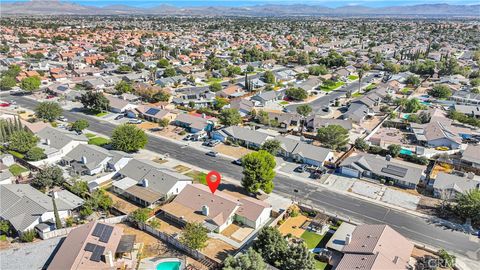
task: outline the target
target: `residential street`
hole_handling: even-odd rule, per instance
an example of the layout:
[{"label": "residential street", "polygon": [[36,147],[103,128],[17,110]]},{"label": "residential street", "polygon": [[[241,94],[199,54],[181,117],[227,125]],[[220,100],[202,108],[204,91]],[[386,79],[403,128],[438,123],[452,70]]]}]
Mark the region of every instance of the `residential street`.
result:
[{"label": "residential street", "polygon": [[[343,86],[336,90],[330,92],[326,95],[319,98],[309,103],[308,103],[312,108],[314,113],[315,112],[321,111],[323,107],[328,107],[330,102],[338,98],[345,96],[347,92],[351,91],[352,93],[358,90],[359,81],[357,81],[347,84]],[[369,75],[362,78],[362,88],[370,84],[367,82],[375,77],[374,73]],[[295,112],[296,108],[301,104],[294,104],[285,107],[290,112]]]},{"label": "residential street", "polygon": [[[293,179],[282,175],[276,175],[274,192],[285,197],[290,197],[302,203],[337,214],[343,217],[348,217],[353,220],[368,223],[386,223],[402,234],[417,242],[439,248],[444,248],[474,260],[480,260],[480,243],[477,237],[454,231],[449,231],[431,224],[428,220],[352,197],[337,193],[307,182]],[[159,153],[169,153],[170,157],[209,170],[216,170],[224,176],[238,180],[242,178],[241,167],[233,164],[228,158],[206,156],[204,152],[190,147],[181,147],[176,143],[149,134],[149,142],[146,149]],[[115,125],[96,118],[73,112],[64,112],[64,116],[71,122],[81,118],[87,119],[91,118],[89,130],[110,136]],[[25,97],[4,95],[5,100],[13,99],[22,107],[33,109],[38,102]],[[327,96],[328,97],[344,92],[336,91]],[[295,198],[292,197],[294,189],[299,190]]]}]

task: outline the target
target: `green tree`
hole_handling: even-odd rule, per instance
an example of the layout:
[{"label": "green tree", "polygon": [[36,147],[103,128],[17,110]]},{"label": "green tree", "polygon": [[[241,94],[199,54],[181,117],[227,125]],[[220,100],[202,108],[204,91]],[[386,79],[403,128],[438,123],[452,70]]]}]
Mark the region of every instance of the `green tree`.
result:
[{"label": "green tree", "polygon": [[122,73],[128,73],[133,71],[132,67],[128,65],[122,65],[117,68],[117,72]]},{"label": "green tree", "polygon": [[170,121],[169,119],[165,118],[161,119],[160,118],[159,125],[161,127],[167,127],[169,125]]},{"label": "green tree", "polygon": [[163,90],[160,90],[152,96],[152,101],[155,102],[167,102],[171,99],[170,98],[171,95],[167,92]]},{"label": "green tree", "polygon": [[302,104],[296,108],[296,112],[301,115],[301,116],[306,117],[312,112],[312,107],[310,105],[306,104]]},{"label": "green tree", "polygon": [[430,95],[437,98],[446,98],[450,97],[452,93],[450,89],[447,85],[441,84],[436,84],[429,92],[428,90],[429,95]]},{"label": "green tree", "polygon": [[282,263],[279,268],[283,270],[295,270],[299,269],[310,270],[314,270],[316,269],[315,265],[315,261],[312,253],[308,249],[304,243],[292,243],[287,250],[285,255],[283,257]]},{"label": "green tree", "polygon": [[139,71],[143,69],[145,69],[145,64],[141,62],[137,62],[136,64],[135,62],[134,70]]},{"label": "green tree", "polygon": [[60,117],[63,112],[63,110],[59,104],[55,102],[47,101],[39,103],[35,109],[36,115],[38,118],[43,119],[50,122],[54,121]]},{"label": "green tree", "polygon": [[188,247],[195,250],[199,250],[205,247],[206,246],[206,242],[208,239],[208,234],[207,236],[208,230],[200,223],[193,222],[191,223],[187,223],[183,230],[182,234],[179,241]]},{"label": "green tree", "polygon": [[16,82],[15,78],[8,76],[4,76],[0,81],[0,90],[9,90],[16,86]]},{"label": "green tree", "polygon": [[246,253],[241,254],[235,257],[229,255],[224,261],[224,265],[223,270],[268,270],[267,266],[263,260],[262,256],[258,253],[252,248],[249,248]]},{"label": "green tree", "polygon": [[80,198],[85,198],[87,193],[89,192],[88,184],[87,182],[82,180],[79,178],[75,179],[74,178],[72,186],[70,187],[70,191],[76,195],[82,197]]},{"label": "green tree", "polygon": [[113,205],[113,201],[111,197],[106,194],[105,190],[101,189],[98,189],[93,192],[92,193],[90,199],[90,203],[93,209],[106,211],[107,210]]},{"label": "green tree", "polygon": [[170,64],[168,60],[164,58],[162,59],[160,59],[157,64],[157,67],[161,68],[165,68],[169,66]]},{"label": "green tree", "polygon": [[387,147],[388,149],[388,153],[393,157],[397,157],[400,153],[401,149],[402,149],[400,145],[394,144],[392,144]]},{"label": "green tree", "polygon": [[227,72],[229,77],[232,77],[236,75],[240,75],[242,72],[241,68],[238,66],[233,65],[229,65],[227,68]]},{"label": "green tree", "polygon": [[470,218],[474,224],[480,224],[480,189],[472,189],[472,190],[459,194],[454,200],[456,204],[455,208],[457,214],[464,219]]},{"label": "green tree", "polygon": [[21,67],[18,65],[17,65],[14,64],[9,66],[8,70],[2,73],[3,76],[6,76],[14,78],[18,76],[21,71]]},{"label": "green tree", "polygon": [[417,98],[413,98],[406,101],[406,102],[404,111],[408,113],[414,113],[423,108],[424,107]]},{"label": "green tree", "polygon": [[20,130],[13,132],[10,137],[8,147],[11,151],[12,150],[22,153],[25,153],[32,148],[35,147],[39,140],[38,138],[31,133],[24,130]]},{"label": "green tree", "polygon": [[30,161],[37,161],[45,158],[46,156],[44,152],[44,149],[37,147],[33,147],[28,150],[25,155],[25,158]]},{"label": "green tree", "polygon": [[127,82],[122,80],[123,81],[121,81],[115,85],[115,90],[120,93],[129,93],[133,91],[133,85]]},{"label": "green tree", "polygon": [[101,111],[108,110],[109,106],[109,101],[101,92],[87,91],[86,93],[82,94],[80,98],[80,102],[83,104],[84,108],[90,109],[96,111]]},{"label": "green tree", "polygon": [[275,139],[269,139],[271,140],[267,140],[262,146],[261,149],[266,151],[270,153],[271,155],[276,156],[278,152],[280,149],[281,145],[280,141],[279,141]]},{"label": "green tree", "polygon": [[217,92],[222,90],[222,85],[218,82],[213,82],[211,85],[210,83],[209,90],[213,92]]},{"label": "green tree", "polygon": [[173,68],[169,67],[165,69],[163,75],[165,77],[172,77],[176,75],[176,70]]},{"label": "green tree", "polygon": [[286,90],[285,95],[291,99],[296,100],[300,100],[300,101],[305,99],[308,97],[308,93],[304,89],[297,87],[293,87]]},{"label": "green tree", "polygon": [[133,125],[129,124],[124,124],[115,128],[112,135],[111,139],[111,143],[114,149],[126,152],[134,152],[140,149],[144,148],[148,141],[148,137],[143,130]]},{"label": "green tree", "polygon": [[215,100],[214,109],[219,110],[220,110],[225,106],[229,104],[229,101],[227,99],[219,97],[216,97]]},{"label": "green tree", "polygon": [[88,128],[89,126],[89,122],[87,120],[83,119],[78,119],[80,120],[77,120],[72,124],[71,129],[78,132],[82,131]]},{"label": "green tree", "polygon": [[262,258],[268,263],[275,267],[279,267],[282,265],[282,261],[286,258],[283,256],[287,253],[288,247],[288,242],[284,239],[282,235],[277,228],[273,227],[263,227],[260,231],[257,237],[252,246],[254,250],[261,254]]},{"label": "green tree", "polygon": [[323,127],[318,129],[317,135],[320,142],[324,145],[332,149],[332,150],[336,150],[348,144],[349,138],[348,130],[339,125],[328,125],[330,126]]},{"label": "green tree", "polygon": [[274,169],[276,165],[275,158],[268,152],[264,150],[260,150],[260,151],[247,154],[242,159],[243,172],[242,185],[247,191],[251,193],[255,193],[262,189],[265,193],[271,193],[274,187],[273,180],[275,176],[275,172]]},{"label": "green tree", "polygon": [[414,75],[410,75],[406,78],[405,83],[408,85],[415,86],[415,87],[419,85],[420,85],[420,78],[418,76]]},{"label": "green tree", "polygon": [[40,78],[37,76],[31,76],[33,77],[28,77],[21,80],[20,85],[20,87],[24,90],[32,92],[39,89],[41,82]]},{"label": "green tree", "polygon": [[453,255],[448,253],[445,249],[440,249],[438,252],[439,257],[443,260],[445,266],[446,266],[449,268],[453,268],[455,265],[456,260],[456,256]]},{"label": "green tree", "polygon": [[275,83],[275,77],[272,71],[265,71],[265,74],[264,72],[263,76],[265,83],[271,84]]},{"label": "green tree", "polygon": [[55,165],[50,165],[52,166],[47,166],[38,171],[34,177],[32,181],[32,184],[37,187],[41,189],[45,189],[47,190],[52,187],[55,186],[59,186],[63,184],[65,180],[63,176],[63,172],[61,168]]},{"label": "green tree", "polygon": [[248,65],[246,69],[247,74],[248,73],[250,73],[254,72],[255,68],[253,66],[249,65]]},{"label": "green tree", "polygon": [[317,76],[322,75],[326,75],[328,73],[328,69],[323,65],[316,65],[308,68],[308,71],[310,75],[314,75]]},{"label": "green tree", "polygon": [[142,223],[146,223],[151,214],[152,210],[148,208],[138,208],[138,209],[131,213],[130,215],[130,219],[134,221],[134,222],[138,224]]},{"label": "green tree", "polygon": [[360,150],[363,151],[368,151],[369,147],[368,143],[363,139],[361,138],[357,138],[355,141],[355,147]]},{"label": "green tree", "polygon": [[219,119],[222,124],[226,126],[231,126],[240,124],[242,122],[242,118],[238,110],[234,109],[223,109],[220,114]]}]

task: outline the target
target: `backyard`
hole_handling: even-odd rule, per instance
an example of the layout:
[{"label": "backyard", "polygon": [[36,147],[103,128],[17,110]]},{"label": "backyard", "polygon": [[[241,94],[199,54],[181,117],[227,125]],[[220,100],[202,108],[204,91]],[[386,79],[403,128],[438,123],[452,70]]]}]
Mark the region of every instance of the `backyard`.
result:
[{"label": "backyard", "polygon": [[9,170],[15,177],[20,175],[25,172],[28,172],[28,169],[27,169],[22,166],[17,164],[14,164],[9,167]]}]

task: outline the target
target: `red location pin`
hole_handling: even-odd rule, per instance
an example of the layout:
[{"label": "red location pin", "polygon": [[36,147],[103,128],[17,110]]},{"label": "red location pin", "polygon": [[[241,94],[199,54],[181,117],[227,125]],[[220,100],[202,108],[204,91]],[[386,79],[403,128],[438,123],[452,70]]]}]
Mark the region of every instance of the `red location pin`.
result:
[{"label": "red location pin", "polygon": [[218,172],[214,171],[211,171],[207,174],[206,179],[207,183],[212,193],[213,195],[217,189],[219,185],[221,180],[221,176]]}]

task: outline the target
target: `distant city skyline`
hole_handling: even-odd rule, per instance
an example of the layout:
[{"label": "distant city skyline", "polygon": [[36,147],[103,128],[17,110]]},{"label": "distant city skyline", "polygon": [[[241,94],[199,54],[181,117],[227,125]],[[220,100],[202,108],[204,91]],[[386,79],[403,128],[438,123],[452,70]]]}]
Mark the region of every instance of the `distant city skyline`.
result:
[{"label": "distant city skyline", "polygon": [[[97,1],[93,0],[67,0],[62,2],[71,2],[83,5],[87,5],[101,7],[111,5],[125,5],[139,7],[150,7],[165,4],[181,7],[204,6],[249,6],[267,4],[277,4],[286,5],[295,4],[318,5],[333,8],[345,6],[355,6],[378,7],[401,6],[425,4],[440,4],[463,5],[467,5],[480,4],[480,1],[476,0],[403,0],[390,0],[386,1],[378,0],[341,0],[337,1],[319,0],[309,0],[305,1],[297,0],[245,0],[241,1],[235,0],[208,0],[204,1],[200,0],[178,0],[174,1],[170,0],[151,0],[143,1],[121,0],[101,0]],[[10,2],[27,2],[31,0],[7,0],[2,2],[6,3]],[[50,2],[55,0],[46,0]],[[37,1],[45,1],[43,0],[34,0]]]}]

